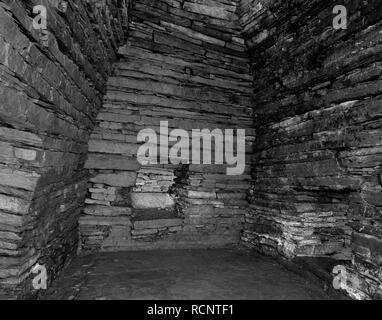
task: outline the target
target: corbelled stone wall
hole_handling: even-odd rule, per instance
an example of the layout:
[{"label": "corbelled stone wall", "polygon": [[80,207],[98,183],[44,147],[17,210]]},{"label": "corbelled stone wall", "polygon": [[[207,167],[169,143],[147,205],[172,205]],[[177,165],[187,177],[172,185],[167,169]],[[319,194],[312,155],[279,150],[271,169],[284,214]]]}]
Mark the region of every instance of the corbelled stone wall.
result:
[{"label": "corbelled stone wall", "polygon": [[[83,251],[223,245],[238,242],[244,216],[243,242],[263,252],[288,257],[331,257],[344,267],[341,286],[351,297],[359,299],[381,298],[382,265],[382,180],[381,174],[382,152],[382,29],[380,0],[289,0],[193,0],[136,0],[132,9],[129,0],[0,0],[0,232],[0,297],[21,298],[37,296],[32,287],[32,267],[39,263],[47,268],[49,282],[53,280],[78,249],[78,231]],[[142,166],[136,161],[137,133],[146,127],[159,132],[159,121],[168,121],[169,129],[246,129],[248,159],[244,176],[226,176],[226,165],[176,165]],[[47,30],[33,29],[33,7],[37,5],[47,6]],[[347,30],[334,30],[334,5],[345,5],[348,12]],[[251,204],[248,211],[246,195],[248,189]]]},{"label": "corbelled stone wall", "polygon": [[137,161],[137,135],[140,130],[150,128],[159,134],[160,121],[168,121],[169,131],[173,129],[185,129],[191,134],[191,129],[246,129],[247,140],[246,149],[250,155],[253,138],[252,111],[252,77],[249,72],[249,62],[236,13],[236,2],[217,1],[137,0],[132,7],[128,43],[119,50],[120,59],[114,66],[114,72],[108,83],[105,99],[89,144],[89,157],[86,165],[91,174],[84,213],[80,220],[81,242],[83,250],[121,250],[202,246],[220,246],[230,243],[238,243],[247,204],[246,192],[251,184],[249,157],[246,170],[243,175],[227,176],[226,171],[227,165],[155,165],[141,166]]},{"label": "corbelled stone wall", "polygon": [[[331,1],[327,0],[287,1],[243,0],[239,9],[245,37],[250,53],[255,84],[255,116],[256,140],[253,172],[254,184],[250,192],[251,208],[242,237],[244,242],[264,252],[283,255],[290,258],[296,256],[328,256],[343,260],[352,259],[345,265],[347,281],[341,286],[354,298],[364,299],[381,297],[382,266],[382,190],[381,181],[382,147],[382,27],[381,19],[382,4],[379,0],[357,1]],[[335,5],[344,5],[348,12],[348,25],[346,30],[334,30],[333,25],[333,9]]]},{"label": "corbelled stone wall", "polygon": [[[0,135],[0,287],[7,298],[24,297],[33,295],[31,267],[39,263],[47,268],[49,281],[51,281],[77,250],[78,237],[77,224],[86,193],[87,173],[84,169],[88,140],[95,123],[95,118],[101,105],[107,79],[118,48],[124,41],[127,25],[128,1],[82,1],[78,0],[60,1],[41,0],[35,1],[6,0],[0,2]],[[37,30],[33,28],[33,8],[37,5],[44,5],[47,9],[47,30]]]}]

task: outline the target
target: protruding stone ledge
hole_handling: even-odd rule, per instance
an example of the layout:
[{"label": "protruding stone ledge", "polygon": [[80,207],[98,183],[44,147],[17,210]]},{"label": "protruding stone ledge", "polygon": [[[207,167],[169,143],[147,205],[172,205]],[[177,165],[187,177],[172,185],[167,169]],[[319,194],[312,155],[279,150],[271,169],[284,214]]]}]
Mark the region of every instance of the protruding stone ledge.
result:
[{"label": "protruding stone ledge", "polygon": [[132,193],[131,196],[132,204],[134,208],[139,209],[162,208],[160,209],[169,208],[173,208],[175,204],[174,200],[169,194],[165,193]]}]

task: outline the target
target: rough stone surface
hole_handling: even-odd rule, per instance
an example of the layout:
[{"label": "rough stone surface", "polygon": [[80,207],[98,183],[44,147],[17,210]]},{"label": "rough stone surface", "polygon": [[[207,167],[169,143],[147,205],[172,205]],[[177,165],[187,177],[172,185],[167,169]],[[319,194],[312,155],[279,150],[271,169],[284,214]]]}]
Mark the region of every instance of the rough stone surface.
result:
[{"label": "rough stone surface", "polygon": [[[113,250],[112,246],[103,244],[114,236],[115,250],[145,248],[194,246],[204,242],[203,246],[239,242],[242,223],[247,205],[246,192],[251,184],[250,167],[249,163],[254,131],[252,124],[252,78],[238,19],[236,15],[237,3],[221,1],[161,1],[136,0],[130,11],[129,35],[127,43],[119,49],[120,60],[114,64],[114,71],[109,79],[102,109],[97,118],[97,126],[91,135],[88,159],[85,166],[91,170],[84,218],[80,220],[81,248],[86,251],[99,250]],[[150,128],[159,133],[160,121],[168,121],[169,131],[182,128],[190,133],[192,129],[246,129],[248,166],[244,175],[232,177],[226,175],[226,165],[153,165],[141,166],[136,159],[138,147],[137,136],[140,130]],[[117,216],[121,207],[133,208],[133,218],[139,220],[153,209],[157,211],[156,219],[152,218],[149,227],[141,228],[142,221],[134,223],[132,229],[125,227],[125,232],[132,232],[123,237],[113,231],[114,218],[110,218],[110,227],[100,226],[91,221],[101,215],[106,219]],[[177,223],[173,226],[166,225],[172,220],[163,220],[162,216],[172,215]],[[102,215],[101,207],[109,207]],[[131,177],[124,183],[124,176]]]},{"label": "rough stone surface", "polygon": [[[0,0],[0,297],[13,298],[39,297],[32,287],[32,268],[38,263],[48,268],[49,286],[78,251],[100,251],[219,247],[241,241],[261,252],[300,262],[303,269],[316,259],[338,262],[332,276],[338,280],[337,270],[342,270],[340,288],[351,297],[357,299],[381,299],[382,295],[382,31],[381,0],[342,0],[348,12],[347,30],[334,30],[333,24],[335,0],[132,0],[55,0]],[[169,129],[246,129],[246,170],[242,176],[226,175],[227,164],[201,165],[184,163],[177,165],[143,166],[137,162],[137,132],[148,127],[158,133],[160,120],[168,121]],[[33,5],[47,6],[48,19],[47,30],[34,30],[33,25]]]},{"label": "rough stone surface", "polygon": [[253,172],[254,184],[250,191],[251,209],[246,218],[246,225],[242,238],[244,242],[262,251],[289,257],[300,256],[328,256],[348,261],[343,288],[351,297],[359,299],[370,299],[381,298],[382,290],[382,227],[381,142],[382,46],[381,17],[382,5],[380,1],[342,1],[348,11],[348,29],[336,31],[333,27],[333,7],[339,3],[335,1],[277,1],[245,0],[239,9],[245,38],[250,53],[255,80],[255,116],[256,140]]},{"label": "rough stone surface", "polygon": [[146,252],[103,253],[77,258],[72,265],[49,291],[43,299],[58,300],[121,300],[125,299],[134,300],[173,300],[177,299],[210,300],[216,299],[229,300],[251,299],[288,300],[329,300],[333,298],[316,286],[282,267],[272,259],[236,249],[192,250],[161,250]]},{"label": "rough stone surface", "polygon": [[[38,263],[45,266],[52,280],[76,252],[78,240],[78,220],[86,194],[87,173],[84,168],[89,136],[95,124],[95,118],[101,106],[105,85],[119,46],[125,41],[128,1],[90,1],[69,0],[65,10],[60,6],[54,6],[58,1],[39,0],[33,1],[5,0],[0,2],[0,231],[0,290],[8,297],[19,298],[35,296],[32,283],[31,267]],[[32,14],[34,5],[45,5],[47,9],[47,30],[35,30],[32,26],[33,19]]]}]

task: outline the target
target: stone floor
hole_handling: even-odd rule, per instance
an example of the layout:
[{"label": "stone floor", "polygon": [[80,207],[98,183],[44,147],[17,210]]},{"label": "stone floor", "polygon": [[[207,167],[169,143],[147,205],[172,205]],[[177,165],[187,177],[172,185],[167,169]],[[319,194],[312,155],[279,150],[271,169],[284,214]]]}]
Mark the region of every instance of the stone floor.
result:
[{"label": "stone floor", "polygon": [[257,255],[252,252],[235,248],[236,249],[142,251],[136,252],[103,253],[79,257],[72,263],[48,292],[45,299],[59,299],[98,300],[121,299],[141,300],[152,299],[178,299],[182,300],[193,299],[203,300],[208,299],[305,299],[330,299],[324,291],[293,273],[289,272],[272,259]]}]

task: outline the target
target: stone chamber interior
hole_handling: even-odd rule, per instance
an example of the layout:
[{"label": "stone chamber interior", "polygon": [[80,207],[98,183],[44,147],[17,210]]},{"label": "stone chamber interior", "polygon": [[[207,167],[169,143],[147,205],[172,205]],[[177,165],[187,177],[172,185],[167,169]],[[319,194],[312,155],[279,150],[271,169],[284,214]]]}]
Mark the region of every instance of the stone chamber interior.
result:
[{"label": "stone chamber interior", "polygon": [[[131,264],[123,255],[152,250],[148,260],[164,249],[172,249],[176,254],[185,249],[222,248],[234,246],[250,248],[255,260],[246,260],[249,265],[264,255],[275,257],[285,266],[324,283],[328,289],[336,276],[333,266],[342,272],[341,293],[355,299],[382,299],[382,2],[378,0],[102,0],[0,0],[0,294],[1,298],[26,299],[42,296],[32,287],[33,267],[37,264],[47,267],[49,286],[60,280],[63,271],[76,256],[106,252]],[[167,121],[169,129],[246,129],[246,169],[242,175],[226,175],[227,164],[141,165],[137,160],[137,133],[148,127],[159,133],[159,121]],[[333,26],[333,7],[340,4],[347,8],[348,22],[347,29],[336,30]],[[35,5],[47,7],[47,29],[39,30],[33,27]],[[225,255],[216,253],[216,264],[224,263]],[[248,273],[257,273],[249,266]]]}]

